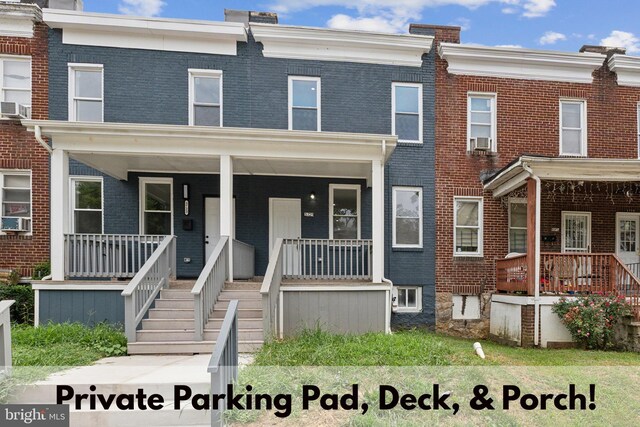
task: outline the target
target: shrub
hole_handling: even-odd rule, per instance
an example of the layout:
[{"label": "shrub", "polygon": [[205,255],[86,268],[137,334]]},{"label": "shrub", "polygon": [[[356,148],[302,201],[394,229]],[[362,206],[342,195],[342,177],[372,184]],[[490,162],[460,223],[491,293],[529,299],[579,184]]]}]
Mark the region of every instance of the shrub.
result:
[{"label": "shrub", "polygon": [[51,273],[51,268],[50,261],[44,261],[40,263],[39,263],[34,266],[34,270],[33,274],[32,279],[37,280],[41,280],[45,277],[50,275]]},{"label": "shrub", "polygon": [[34,304],[34,293],[30,285],[0,285],[0,300],[15,300],[15,303],[11,306],[10,313],[12,322],[18,323],[33,324]]},{"label": "shrub", "polygon": [[631,314],[631,307],[626,301],[624,296],[598,294],[579,295],[572,299],[562,298],[551,308],[561,319],[571,334],[574,340],[588,349],[607,349],[613,347],[613,330],[616,323],[622,318]]},{"label": "shrub", "polygon": [[17,285],[20,281],[21,277],[18,271],[16,270],[12,270],[8,272],[3,272],[0,276],[0,285]]}]

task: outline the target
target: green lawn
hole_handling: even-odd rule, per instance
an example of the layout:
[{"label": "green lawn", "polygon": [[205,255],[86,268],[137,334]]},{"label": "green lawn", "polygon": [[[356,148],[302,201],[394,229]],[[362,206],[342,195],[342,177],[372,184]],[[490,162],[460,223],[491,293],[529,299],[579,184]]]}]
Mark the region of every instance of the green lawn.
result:
[{"label": "green lawn", "polygon": [[449,366],[489,366],[493,365],[534,366],[609,366],[640,365],[640,354],[619,352],[589,351],[578,349],[556,350],[515,348],[498,344],[488,341],[481,341],[486,357],[483,361],[475,353],[472,347],[474,340],[456,338],[424,331],[402,331],[390,335],[374,333],[354,336],[336,335],[320,331],[306,331],[297,338],[271,342],[264,345],[256,355],[255,365],[264,366]]}]

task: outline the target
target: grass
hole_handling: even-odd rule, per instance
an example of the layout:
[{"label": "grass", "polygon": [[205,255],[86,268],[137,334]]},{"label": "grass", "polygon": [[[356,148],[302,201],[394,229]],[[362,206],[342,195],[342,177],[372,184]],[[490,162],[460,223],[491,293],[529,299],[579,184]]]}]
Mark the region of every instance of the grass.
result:
[{"label": "grass", "polygon": [[480,359],[473,350],[473,340],[450,337],[430,332],[416,330],[397,332],[391,335],[372,333],[361,335],[337,335],[317,330],[310,330],[302,333],[299,337],[278,341],[273,341],[264,345],[255,356],[255,365],[262,366],[483,366],[490,365],[532,366],[619,366],[640,365],[640,354],[636,353],[593,351],[586,351],[577,349],[555,350],[510,347],[487,341],[481,341],[487,359]]}]

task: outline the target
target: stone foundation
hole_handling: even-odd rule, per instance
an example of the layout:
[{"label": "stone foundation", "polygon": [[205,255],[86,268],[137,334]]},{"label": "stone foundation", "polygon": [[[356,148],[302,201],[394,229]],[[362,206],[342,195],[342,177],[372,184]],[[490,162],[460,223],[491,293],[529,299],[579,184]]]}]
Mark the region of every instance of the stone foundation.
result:
[{"label": "stone foundation", "polygon": [[617,323],[614,328],[614,339],[617,347],[621,350],[627,351],[640,352],[640,322],[635,321],[633,318],[626,318]]},{"label": "stone foundation", "polygon": [[478,295],[470,295],[465,297],[470,297],[479,298],[480,302],[479,313],[479,318],[473,319],[453,319],[454,305],[454,294],[445,292],[438,292],[436,295],[436,331],[450,335],[468,338],[474,338],[483,339],[487,338],[489,334],[490,316],[490,305],[491,293],[485,293]]}]

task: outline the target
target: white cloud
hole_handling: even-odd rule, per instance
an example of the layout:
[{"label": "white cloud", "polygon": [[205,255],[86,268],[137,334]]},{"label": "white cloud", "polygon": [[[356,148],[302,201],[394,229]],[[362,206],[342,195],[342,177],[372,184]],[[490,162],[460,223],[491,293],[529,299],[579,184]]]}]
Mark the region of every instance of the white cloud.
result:
[{"label": "white cloud", "polygon": [[161,12],[166,3],[162,0],[122,0],[118,7],[119,12],[126,15],[147,16],[151,17],[154,16],[158,16]]},{"label": "white cloud", "polygon": [[339,7],[355,12],[351,13],[342,12],[332,16],[326,24],[333,28],[394,32],[406,32],[409,22],[417,22],[421,19],[424,9],[445,6],[460,6],[472,10],[491,4],[496,4],[504,6],[503,13],[513,14],[517,13],[525,17],[531,18],[543,16],[556,6],[555,0],[272,0],[269,9],[286,16],[294,13],[319,7]]},{"label": "white cloud", "polygon": [[550,31],[548,31],[538,39],[538,43],[542,45],[551,45],[557,43],[558,41],[562,41],[567,40],[567,39],[566,35],[558,32]]},{"label": "white cloud", "polygon": [[626,48],[627,52],[631,54],[640,53],[640,39],[632,33],[618,30],[613,30],[609,36],[601,40],[600,44],[604,46],[615,47],[621,47]]},{"label": "white cloud", "polygon": [[461,31],[468,31],[471,27],[471,20],[467,18],[461,17],[456,19],[448,25],[457,26],[461,27]]},{"label": "white cloud", "polygon": [[508,48],[523,48],[523,46],[522,45],[514,44],[500,44],[495,46],[495,47]]}]

